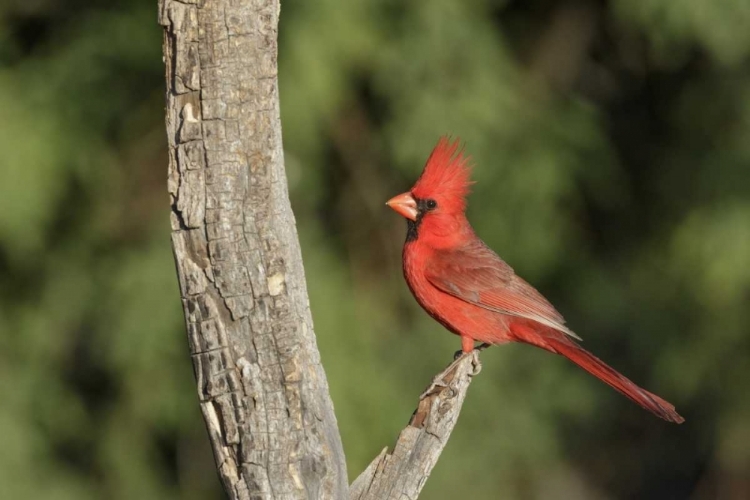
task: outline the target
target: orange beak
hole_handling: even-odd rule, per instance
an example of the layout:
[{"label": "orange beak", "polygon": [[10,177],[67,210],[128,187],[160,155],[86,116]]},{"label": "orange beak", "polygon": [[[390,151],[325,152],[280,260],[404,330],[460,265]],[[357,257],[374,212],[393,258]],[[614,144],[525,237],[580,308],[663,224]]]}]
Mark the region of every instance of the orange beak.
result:
[{"label": "orange beak", "polygon": [[386,202],[386,205],[393,209],[396,212],[404,217],[413,221],[417,220],[417,204],[410,192],[406,192],[398,195],[392,198]]}]

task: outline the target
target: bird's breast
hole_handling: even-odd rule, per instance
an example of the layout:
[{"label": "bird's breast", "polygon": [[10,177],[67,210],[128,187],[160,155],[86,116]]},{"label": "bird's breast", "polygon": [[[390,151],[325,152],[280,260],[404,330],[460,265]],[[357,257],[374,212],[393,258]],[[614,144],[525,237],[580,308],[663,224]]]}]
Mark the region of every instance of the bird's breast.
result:
[{"label": "bird's breast", "polygon": [[482,342],[497,343],[504,342],[508,329],[507,318],[503,315],[495,313],[464,301],[454,296],[441,291],[429,282],[425,275],[425,271],[430,264],[430,254],[429,249],[420,248],[417,241],[405,245],[403,255],[403,271],[407,284],[418,303],[428,314],[450,331],[458,335],[468,336]]}]

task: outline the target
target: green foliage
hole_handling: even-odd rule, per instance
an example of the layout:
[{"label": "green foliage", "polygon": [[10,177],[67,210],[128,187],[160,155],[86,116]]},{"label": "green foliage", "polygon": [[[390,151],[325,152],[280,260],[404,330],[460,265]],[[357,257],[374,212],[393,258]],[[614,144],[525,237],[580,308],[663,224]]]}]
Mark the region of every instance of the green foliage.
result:
[{"label": "green foliage", "polygon": [[[461,135],[476,166],[469,216],[482,238],[559,307],[590,349],[641,384],[675,403],[688,422],[680,427],[663,424],[562,359],[526,346],[502,346],[483,353],[484,370],[474,383],[457,428],[424,493],[424,498],[717,498],[750,467],[749,343],[750,245],[750,48],[747,2],[702,0],[593,3],[373,0],[304,2],[283,2],[279,61],[286,162],[301,239],[316,330],[353,478],[403,428],[420,392],[460,344],[420,310],[403,284],[399,263],[404,223],[382,205],[389,196],[410,188],[439,134]],[[153,1],[6,3],[0,6],[0,224],[0,489],[4,498],[221,498],[196,401],[168,236],[161,43]]]},{"label": "green foliage", "polygon": [[673,2],[669,0],[646,0],[635,3],[619,0],[615,4],[615,9],[623,20],[632,22],[643,30],[653,44],[653,48],[663,60],[675,61],[674,51],[682,52],[676,61],[684,60],[690,45],[697,44],[707,51],[720,63],[732,66],[742,63],[750,53],[750,32],[745,28],[750,21],[750,8],[745,0],[724,0],[719,2],[710,0],[687,0],[680,2]]}]

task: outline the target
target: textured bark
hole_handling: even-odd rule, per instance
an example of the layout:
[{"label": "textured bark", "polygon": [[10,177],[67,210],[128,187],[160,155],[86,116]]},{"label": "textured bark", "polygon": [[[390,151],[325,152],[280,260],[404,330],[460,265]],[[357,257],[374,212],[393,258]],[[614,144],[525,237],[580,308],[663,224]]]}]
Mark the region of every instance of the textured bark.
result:
[{"label": "textured bark", "polygon": [[390,455],[384,450],[348,489],[344,455],[325,376],[315,342],[294,218],[289,204],[283,160],[277,82],[277,48],[278,0],[159,0],[159,21],[165,28],[164,48],[167,88],[166,124],[169,149],[168,189],[170,193],[172,240],[199,398],[220,476],[230,499],[416,499],[454,428],[471,379],[479,370],[478,351],[460,358],[435,378],[435,387],[420,399],[419,406]]},{"label": "textured bark", "polygon": [[345,499],[348,493],[344,455],[325,375],[315,342],[294,218],[289,204],[283,160],[277,84],[277,46],[278,0],[159,0],[159,21],[165,28],[164,48],[167,88],[166,124],[169,148],[169,191],[172,204],[172,240],[200,403],[221,478],[230,499]]},{"label": "textured bark", "polygon": [[351,485],[350,500],[416,500],[444,448],[457,421],[472,378],[480,372],[479,350],[475,350],[470,353],[461,356],[442,372],[436,376],[431,387],[420,399],[419,405],[406,428],[401,432],[392,453],[387,453],[387,448],[382,451],[356,480]]}]

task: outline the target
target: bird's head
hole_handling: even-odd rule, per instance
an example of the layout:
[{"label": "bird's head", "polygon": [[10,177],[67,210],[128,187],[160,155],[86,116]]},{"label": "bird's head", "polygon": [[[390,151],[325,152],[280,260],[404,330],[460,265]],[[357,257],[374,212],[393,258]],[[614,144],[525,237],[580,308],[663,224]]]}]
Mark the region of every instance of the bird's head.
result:
[{"label": "bird's head", "polygon": [[471,184],[470,175],[470,157],[465,156],[459,149],[460,139],[452,141],[445,137],[441,137],[428,159],[421,175],[411,190],[391,198],[386,204],[408,220],[407,242],[423,236],[433,239],[444,239],[461,232],[468,224],[465,219],[466,199]]}]

